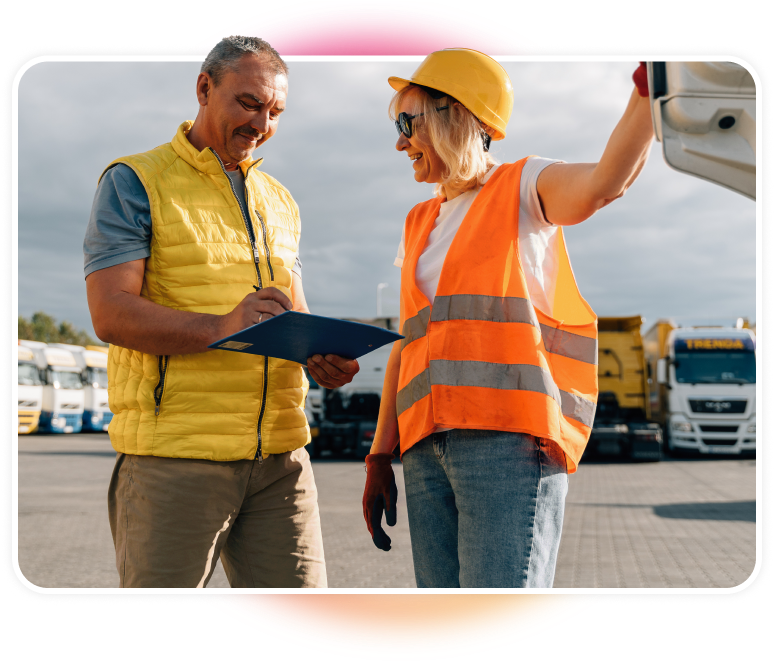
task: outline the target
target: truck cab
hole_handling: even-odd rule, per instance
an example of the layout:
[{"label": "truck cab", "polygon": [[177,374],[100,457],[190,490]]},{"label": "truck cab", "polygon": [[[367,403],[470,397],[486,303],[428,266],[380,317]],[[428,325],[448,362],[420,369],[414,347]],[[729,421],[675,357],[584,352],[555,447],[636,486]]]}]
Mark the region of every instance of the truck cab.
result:
[{"label": "truck cab", "polygon": [[46,433],[81,433],[85,397],[81,373],[81,369],[70,351],[48,345],[33,342],[36,346],[33,350],[35,361],[44,383],[42,397],[42,405],[38,431]]},{"label": "truck cab", "polygon": [[670,451],[691,450],[695,452],[731,454],[754,453],[756,449],[756,363],[755,336],[750,330],[742,328],[676,328],[669,332],[661,357],[657,360],[656,379],[659,386],[659,411],[668,435],[667,440]]},{"label": "truck cab", "polygon": [[40,377],[32,349],[20,344],[18,348],[18,434],[33,434],[38,428],[43,396],[43,382]]},{"label": "truck cab", "polygon": [[109,408],[108,391],[107,362],[108,358],[107,349],[101,346],[81,346],[66,344],[51,344],[52,347],[61,348],[72,353],[77,365],[80,369],[84,388],[84,407],[82,432],[106,432],[113,416]]},{"label": "truck cab", "polygon": [[384,346],[359,358],[360,371],[349,384],[334,390],[322,389],[322,399],[321,418],[319,424],[319,433],[315,441],[314,451],[316,455],[326,451],[339,456],[343,455],[352,456],[362,459],[369,453],[374,438],[378,417],[382,388],[384,383],[385,373],[392,346]]}]

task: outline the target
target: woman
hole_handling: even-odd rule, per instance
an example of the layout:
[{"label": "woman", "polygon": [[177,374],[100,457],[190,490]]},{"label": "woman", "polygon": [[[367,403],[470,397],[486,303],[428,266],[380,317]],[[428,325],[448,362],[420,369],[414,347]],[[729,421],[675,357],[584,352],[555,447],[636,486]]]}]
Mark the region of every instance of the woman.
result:
[{"label": "woman", "polygon": [[401,266],[401,331],[405,338],[394,346],[387,367],[375,440],[366,461],[368,474],[362,508],[375,545],[388,551],[391,542],[380,526],[382,510],[387,509],[387,524],[395,525],[396,490],[390,460],[400,442],[416,580],[419,587],[552,587],[569,474],[575,470],[590,433],[597,397],[596,315],[578,292],[560,227],[580,223],[624,193],[644,166],[653,137],[644,64],[635,73],[635,90],[598,163],[573,164],[533,157],[498,166],[488,152],[489,141],[503,139],[513,103],[512,86],[503,68],[485,54],[465,49],[449,49],[430,54],[409,80],[391,76],[389,83],[396,91],[389,108],[400,134],[395,148],[412,159],[415,181],[435,184],[435,198],[414,207],[407,218],[395,265]]}]

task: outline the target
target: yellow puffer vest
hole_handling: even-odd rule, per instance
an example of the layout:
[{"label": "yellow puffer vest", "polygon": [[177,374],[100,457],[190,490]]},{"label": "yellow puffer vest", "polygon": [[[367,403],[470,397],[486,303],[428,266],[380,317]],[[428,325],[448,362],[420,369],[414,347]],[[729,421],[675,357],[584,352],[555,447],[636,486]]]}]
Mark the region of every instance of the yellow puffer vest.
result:
[{"label": "yellow puffer vest", "polygon": [[[147,260],[141,296],[159,304],[181,310],[221,315],[230,312],[254,287],[276,287],[289,296],[300,233],[299,210],[287,190],[271,177],[255,169],[260,161],[239,164],[245,175],[248,207],[258,250],[255,262],[245,222],[230,182],[217,155],[209,148],[199,153],[186,139],[192,123],[184,122],[171,142],[144,153],[114,160],[132,167],[145,187],[151,204],[152,234],[150,256]],[[108,429],[113,447],[120,453],[229,461],[285,452],[305,446],[311,438],[303,408],[308,385],[302,366],[297,363],[228,351],[218,351],[161,357],[110,345],[108,365],[110,410],[115,414]]]}]

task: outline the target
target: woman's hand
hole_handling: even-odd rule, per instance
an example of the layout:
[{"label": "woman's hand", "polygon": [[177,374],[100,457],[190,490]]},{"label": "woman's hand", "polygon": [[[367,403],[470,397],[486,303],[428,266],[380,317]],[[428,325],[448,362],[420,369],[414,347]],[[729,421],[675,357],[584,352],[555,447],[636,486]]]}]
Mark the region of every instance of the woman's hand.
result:
[{"label": "woman's hand", "polygon": [[[633,91],[623,116],[613,131],[601,158],[598,163],[553,164],[545,168],[538,177],[537,191],[546,219],[553,224],[572,225],[583,221],[608,204],[622,196],[635,180],[645,165],[653,138],[653,131],[649,98],[642,96],[644,64],[642,62],[635,72],[634,78],[638,88]],[[645,73],[644,89],[647,96],[647,77]]]},{"label": "woman's hand", "polygon": [[385,551],[389,551],[391,547],[391,540],[382,528],[381,523],[383,511],[388,526],[395,526],[397,519],[396,513],[397,489],[391,463],[393,457],[392,453],[368,454],[366,461],[367,478],[363,498],[363,511],[366,524],[376,547]]},{"label": "woman's hand", "polygon": [[386,367],[376,431],[370,454],[366,458],[367,478],[363,498],[363,512],[367,527],[377,548],[387,551],[390,549],[390,539],[381,527],[382,512],[386,511],[386,521],[389,526],[395,526],[397,493],[391,462],[398,440],[398,427],[396,407],[396,398],[400,367],[400,353],[403,343],[399,341],[394,344]]}]

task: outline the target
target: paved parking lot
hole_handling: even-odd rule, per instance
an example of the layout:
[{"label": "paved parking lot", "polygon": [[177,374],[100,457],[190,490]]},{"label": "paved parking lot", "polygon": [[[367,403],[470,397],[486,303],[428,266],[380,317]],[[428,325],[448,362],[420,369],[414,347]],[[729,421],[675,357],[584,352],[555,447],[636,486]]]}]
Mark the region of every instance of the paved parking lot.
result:
[{"label": "paved parking lot", "polygon": [[[729,587],[742,583],[753,570],[755,559],[755,460],[715,459],[671,460],[653,464],[586,463],[571,477],[563,535],[554,587]],[[118,583],[106,508],[106,491],[115,455],[105,435],[20,436],[19,441],[19,566],[29,581],[43,587],[116,587]],[[362,462],[314,460],[318,488],[329,582],[330,587],[415,587],[400,465],[395,467],[399,493],[398,526],[388,530],[394,548],[387,554],[374,548],[363,522],[360,502],[365,476]],[[220,564],[208,587],[229,587]]]}]

